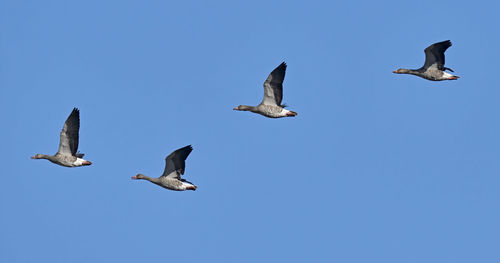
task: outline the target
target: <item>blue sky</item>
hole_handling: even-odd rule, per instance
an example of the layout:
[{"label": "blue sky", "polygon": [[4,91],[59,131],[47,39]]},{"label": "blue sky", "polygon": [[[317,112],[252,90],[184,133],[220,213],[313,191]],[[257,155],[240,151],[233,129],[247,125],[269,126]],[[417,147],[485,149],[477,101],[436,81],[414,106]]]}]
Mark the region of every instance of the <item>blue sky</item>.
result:
[{"label": "blue sky", "polygon": [[[0,187],[0,262],[419,262],[499,262],[500,143],[498,62],[500,58],[497,1],[426,1],[390,1],[177,1],[0,1],[0,98],[2,183]],[[270,119],[246,112],[236,112],[231,109],[240,104],[257,105],[262,99],[264,79],[282,60],[289,64],[284,84],[284,102],[300,114],[296,118]],[[80,149],[94,165],[77,168],[60,167],[44,160],[30,160],[35,153],[53,154],[57,151],[60,129],[74,106],[81,110]],[[163,171],[165,155],[190,143],[195,148],[187,160],[185,178],[199,186],[196,192],[173,192],[144,181],[134,181],[129,178],[138,173],[159,177]],[[456,81],[431,82],[417,77],[390,73],[399,67],[417,68],[424,64],[424,47],[449,38],[454,44],[446,53],[446,65],[462,78]]]}]

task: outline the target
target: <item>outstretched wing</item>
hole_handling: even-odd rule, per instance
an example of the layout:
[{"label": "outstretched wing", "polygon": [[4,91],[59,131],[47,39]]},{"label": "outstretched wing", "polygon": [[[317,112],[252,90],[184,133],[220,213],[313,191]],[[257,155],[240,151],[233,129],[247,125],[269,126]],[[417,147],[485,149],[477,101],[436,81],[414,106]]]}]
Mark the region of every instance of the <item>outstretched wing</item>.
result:
[{"label": "outstretched wing", "polygon": [[163,174],[161,176],[172,177],[180,179],[180,175],[184,174],[185,168],[185,161],[188,156],[193,149],[191,145],[188,145],[173,152],[165,158],[166,164],[165,169]]},{"label": "outstretched wing", "polygon": [[425,52],[426,58],[423,68],[427,69],[435,64],[439,70],[445,70],[444,66],[445,62],[445,57],[444,53],[452,44],[450,40],[445,40],[447,41],[444,41],[433,44],[426,48],[424,52]]},{"label": "outstretched wing", "polygon": [[276,68],[272,71],[264,83],[264,96],[261,104],[269,105],[273,105],[280,106],[282,101],[283,93],[283,83],[287,66],[285,62],[283,62]]},{"label": "outstretched wing", "polygon": [[75,107],[67,119],[62,130],[60,134],[60,143],[58,153],[68,155],[76,156],[77,150],[78,150],[79,136],[80,118],[78,109]]}]

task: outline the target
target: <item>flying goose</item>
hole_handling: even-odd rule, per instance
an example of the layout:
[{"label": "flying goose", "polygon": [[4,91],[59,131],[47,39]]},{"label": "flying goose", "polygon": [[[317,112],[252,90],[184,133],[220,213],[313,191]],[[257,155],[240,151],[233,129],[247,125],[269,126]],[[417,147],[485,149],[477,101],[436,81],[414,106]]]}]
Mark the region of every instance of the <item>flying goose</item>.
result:
[{"label": "flying goose", "polygon": [[460,77],[444,72],[447,70],[454,72],[451,68],[444,67],[445,61],[445,57],[444,53],[452,44],[450,40],[439,42],[431,45],[425,49],[425,53],[426,57],[424,65],[420,68],[415,70],[399,68],[392,73],[403,74],[411,74],[430,80],[434,81],[449,80],[455,80]]},{"label": "flying goose", "polygon": [[191,190],[196,190],[197,186],[181,178],[181,175],[183,175],[185,170],[185,161],[188,156],[193,149],[191,145],[188,145],[173,152],[165,158],[165,163],[166,161],[165,169],[162,175],[157,178],[153,178],[146,176],[142,174],[138,174],[131,178],[136,180],[141,179],[147,180],[158,185],[167,189],[178,191]]},{"label": "flying goose", "polygon": [[63,166],[70,167],[74,167],[91,165],[91,162],[81,158],[85,155],[81,153],[77,153],[79,140],[79,129],[80,125],[79,110],[75,107],[67,119],[60,134],[60,142],[58,151],[55,155],[51,156],[52,155],[37,154],[30,158],[35,159],[47,159],[53,163]]},{"label": "flying goose", "polygon": [[264,96],[262,101],[259,105],[255,106],[239,105],[232,110],[249,111],[260,114],[267,117],[272,118],[290,117],[294,117],[298,115],[296,112],[285,109],[285,105],[281,105],[283,93],[283,83],[287,66],[285,62],[283,62],[276,68],[272,71],[264,83]]}]

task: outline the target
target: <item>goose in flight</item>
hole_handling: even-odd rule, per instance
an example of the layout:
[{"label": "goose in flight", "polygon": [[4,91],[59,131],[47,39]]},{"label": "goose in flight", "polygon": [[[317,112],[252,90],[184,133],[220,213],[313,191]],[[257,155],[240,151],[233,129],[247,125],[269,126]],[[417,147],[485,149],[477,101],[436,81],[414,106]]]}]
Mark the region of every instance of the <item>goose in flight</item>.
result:
[{"label": "goose in flight", "polygon": [[454,72],[451,68],[444,67],[445,61],[445,57],[444,53],[452,44],[450,40],[439,42],[431,45],[425,49],[425,55],[426,57],[424,65],[420,68],[415,70],[409,69],[405,69],[401,68],[394,71],[392,73],[403,74],[411,74],[430,80],[434,81],[449,80],[455,80],[459,78],[459,76],[453,75],[444,71],[447,70]]},{"label": "goose in flight", "polygon": [[157,178],[153,178],[146,176],[142,174],[138,174],[131,179],[139,180],[140,179],[147,180],[158,185],[167,189],[178,191],[191,190],[196,190],[197,186],[181,178],[181,175],[183,175],[185,170],[185,161],[188,156],[193,149],[191,145],[188,145],[173,152],[165,158],[166,163],[164,172],[161,176]]},{"label": "goose in flight", "polygon": [[285,105],[281,105],[283,93],[283,83],[287,66],[285,62],[283,62],[276,68],[272,71],[264,83],[264,96],[262,101],[259,105],[255,106],[239,105],[232,110],[245,111],[249,111],[260,114],[267,117],[272,118],[290,117],[294,117],[298,115],[296,112],[285,109]]},{"label": "goose in flight", "polygon": [[79,110],[75,107],[67,119],[60,134],[60,142],[58,151],[55,155],[51,155],[37,154],[30,158],[35,159],[46,159],[56,164],[67,167],[74,167],[91,165],[91,162],[83,159],[84,154],[77,152],[78,148],[79,140],[79,135],[80,119]]}]

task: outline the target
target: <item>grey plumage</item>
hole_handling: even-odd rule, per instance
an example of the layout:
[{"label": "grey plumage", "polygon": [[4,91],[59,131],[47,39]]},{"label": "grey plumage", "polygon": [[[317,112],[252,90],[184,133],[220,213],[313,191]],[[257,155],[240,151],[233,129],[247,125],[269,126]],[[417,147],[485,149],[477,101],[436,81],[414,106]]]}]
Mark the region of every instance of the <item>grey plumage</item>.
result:
[{"label": "grey plumage", "polygon": [[449,80],[455,80],[460,77],[444,72],[447,70],[454,72],[451,68],[445,67],[445,51],[452,45],[450,40],[446,40],[441,42],[435,43],[427,47],[424,51],[426,58],[423,66],[418,69],[407,69],[401,68],[394,71],[392,73],[403,74],[410,74],[414,75],[430,80],[434,81]]},{"label": "grey plumage", "polygon": [[283,83],[285,76],[287,66],[285,62],[283,62],[271,72],[265,81],[263,85],[264,89],[264,97],[259,105],[255,106],[239,105],[232,110],[249,111],[271,118],[294,117],[298,115],[296,112],[284,109],[285,105],[281,104],[283,96]]},{"label": "grey plumage", "polygon": [[78,153],[79,136],[80,120],[80,113],[78,109],[74,108],[69,116],[65,122],[62,129],[60,133],[60,141],[58,150],[56,154],[52,156],[42,154],[38,154],[32,157],[32,159],[47,159],[52,162],[56,164],[68,167],[73,167],[89,165],[93,164],[89,161],[81,159],[85,154]]},{"label": "grey plumage", "polygon": [[198,188],[194,184],[180,177],[185,173],[185,161],[193,149],[191,145],[189,145],[182,148],[178,149],[170,154],[165,158],[165,168],[163,173],[159,178],[153,178],[149,177],[142,174],[138,174],[131,179],[142,179],[147,180],[160,186],[164,188],[177,191],[191,190],[195,190]]}]

